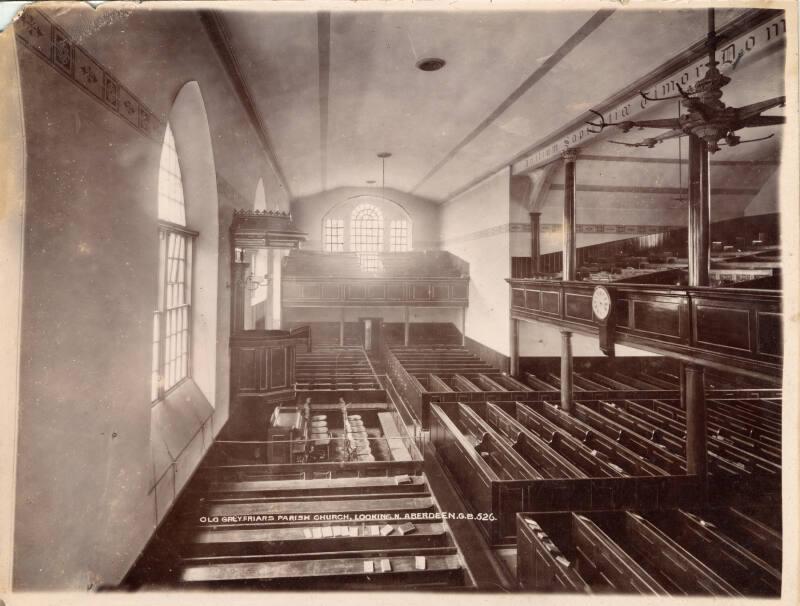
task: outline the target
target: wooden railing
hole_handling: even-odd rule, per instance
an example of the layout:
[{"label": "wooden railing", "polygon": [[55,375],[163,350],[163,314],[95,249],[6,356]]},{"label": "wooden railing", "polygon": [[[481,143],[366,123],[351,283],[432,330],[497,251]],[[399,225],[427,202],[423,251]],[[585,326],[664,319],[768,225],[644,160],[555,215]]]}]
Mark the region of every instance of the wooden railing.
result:
[{"label": "wooden railing", "polygon": [[284,307],[377,306],[391,306],[418,305],[442,307],[466,307],[468,303],[469,278],[383,278],[379,277],[355,278],[350,277],[332,278],[306,278],[285,276],[283,280],[282,298]]},{"label": "wooden railing", "polygon": [[[638,284],[616,284],[615,342],[727,371],[748,372],[754,376],[774,378],[782,373],[782,323],[781,294],[775,291],[698,287],[669,287]],[[594,283],[511,279],[511,318],[537,320],[587,334],[597,334],[591,306]]]}]

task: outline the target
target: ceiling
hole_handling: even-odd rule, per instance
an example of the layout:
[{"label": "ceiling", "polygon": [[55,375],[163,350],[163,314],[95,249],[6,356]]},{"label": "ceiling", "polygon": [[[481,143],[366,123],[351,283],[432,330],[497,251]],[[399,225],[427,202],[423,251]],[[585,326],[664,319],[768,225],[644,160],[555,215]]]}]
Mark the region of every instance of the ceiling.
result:
[{"label": "ceiling", "polygon": [[[671,10],[561,11],[455,10],[451,11],[336,11],[331,13],[234,11],[218,12],[243,81],[268,136],[276,162],[295,198],[342,186],[364,186],[369,179],[381,184],[381,162],[375,155],[383,150],[394,154],[386,161],[386,187],[442,202],[486,173],[507,163],[536,143],[706,36],[705,10]],[[782,58],[759,68],[741,69],[723,97],[728,104],[743,104],[762,99],[769,91],[782,88]],[[626,148],[600,141],[594,145],[591,154],[677,156],[677,144],[669,141],[653,150]],[[775,154],[778,141],[774,140],[719,152],[735,158]],[[438,72],[422,72],[414,64],[424,57],[442,57],[448,64]],[[743,10],[717,10],[717,28],[741,14]],[[613,139],[638,141],[643,135],[636,131]],[[652,114],[675,111],[664,102]],[[613,170],[595,178],[613,179]],[[750,86],[735,85],[737,80],[747,81]],[[757,187],[748,176],[746,187]]]}]

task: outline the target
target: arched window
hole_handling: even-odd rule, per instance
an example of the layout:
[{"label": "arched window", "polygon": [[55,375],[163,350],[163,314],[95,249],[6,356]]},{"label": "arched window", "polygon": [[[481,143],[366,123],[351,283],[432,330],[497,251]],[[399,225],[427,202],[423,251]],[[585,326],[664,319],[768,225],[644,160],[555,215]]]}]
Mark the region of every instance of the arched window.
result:
[{"label": "arched window", "polygon": [[183,185],[178,156],[171,127],[167,123],[161,154],[158,189],[159,245],[159,296],[154,318],[153,341],[153,357],[151,387],[151,399],[156,401],[188,376],[190,371],[189,356],[191,321],[191,270],[194,239],[197,234],[186,229],[186,217]]},{"label": "arched window", "polygon": [[167,123],[160,159],[158,194],[158,212],[159,220],[173,223],[182,226],[186,225],[185,205],[183,187],[180,166],[171,126]]},{"label": "arched window", "polygon": [[361,260],[362,268],[367,271],[376,271],[380,269],[378,254],[382,250],[383,240],[383,218],[381,212],[374,206],[370,204],[360,204],[353,210],[351,222],[351,242],[352,250],[358,253]]}]

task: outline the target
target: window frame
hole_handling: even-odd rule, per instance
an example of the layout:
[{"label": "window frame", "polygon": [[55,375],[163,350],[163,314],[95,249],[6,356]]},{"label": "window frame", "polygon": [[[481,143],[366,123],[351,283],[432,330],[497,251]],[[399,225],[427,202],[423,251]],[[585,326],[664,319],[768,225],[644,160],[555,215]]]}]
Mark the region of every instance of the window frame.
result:
[{"label": "window frame", "polygon": [[[405,218],[401,219],[394,219],[390,221],[389,228],[389,252],[408,252],[412,250],[411,241],[411,224],[409,220]],[[396,233],[404,233],[404,238],[401,245],[396,237]]]},{"label": "window frame", "polygon": [[[194,282],[194,251],[199,233],[169,221],[159,220],[158,225],[159,242],[158,299],[154,315],[154,329],[153,350],[158,352],[157,362],[154,360],[151,381],[156,380],[155,388],[151,383],[152,406],[157,404],[193,376],[192,359],[193,288]],[[169,387],[165,389],[165,377],[167,369],[167,311],[186,306],[186,373]],[[167,273],[168,257],[167,244],[170,232],[185,239],[184,302],[180,307],[167,308]],[[155,330],[158,325],[158,340],[156,349]]]},{"label": "window frame", "polygon": [[[350,222],[350,247],[352,251],[357,253],[362,270],[369,272],[377,272],[382,270],[380,256],[385,250],[385,234],[386,224],[381,210],[372,203],[361,203],[356,206],[351,213]],[[359,217],[364,213],[369,213],[376,217],[365,221]],[[360,249],[358,245],[365,245],[374,245],[374,250],[366,249]],[[376,223],[376,225],[368,228],[360,223]]]},{"label": "window frame", "polygon": [[[323,235],[322,239],[323,247],[323,251],[330,253],[345,252],[346,240],[345,234],[346,222],[343,217],[335,217],[333,218],[325,218],[323,221]],[[341,238],[336,240],[328,236],[334,233]]]}]

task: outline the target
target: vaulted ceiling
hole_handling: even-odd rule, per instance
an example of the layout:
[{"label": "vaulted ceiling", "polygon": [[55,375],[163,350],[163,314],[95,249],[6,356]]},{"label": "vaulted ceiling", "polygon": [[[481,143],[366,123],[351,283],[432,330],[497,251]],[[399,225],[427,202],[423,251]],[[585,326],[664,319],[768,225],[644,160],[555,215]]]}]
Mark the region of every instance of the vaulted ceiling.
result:
[{"label": "vaulted ceiling", "polygon": [[[613,11],[409,10],[308,12],[229,10],[216,12],[216,19],[246,95],[251,99],[275,162],[295,198],[342,186],[364,186],[369,179],[381,185],[381,163],[376,154],[385,150],[393,154],[386,163],[385,186],[438,201],[445,201],[481,176],[510,162],[527,149],[705,37],[705,10]],[[782,93],[783,74],[782,58],[737,72],[723,99],[730,105],[748,103]],[[677,142],[667,142],[653,150],[624,148],[604,141],[593,145],[592,155],[677,157]],[[775,157],[779,138],[718,153],[730,160]],[[448,63],[438,72],[423,72],[414,66],[424,57],[440,57]],[[667,164],[647,178],[677,184],[677,165]],[[624,163],[610,161],[599,181],[623,178]],[[744,14],[744,10],[717,10],[717,28]],[[742,187],[757,188],[759,179],[733,170],[726,179],[745,179]],[[649,113],[672,115],[677,109],[675,102],[664,102]],[[610,138],[630,142],[655,134],[635,132]]]}]

